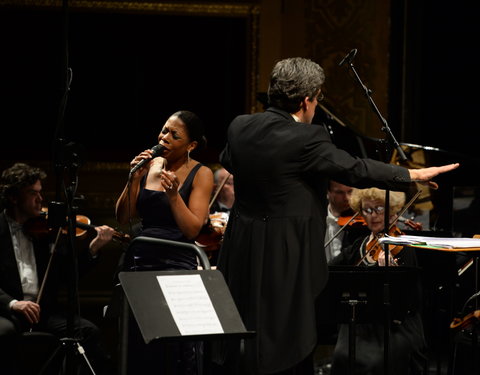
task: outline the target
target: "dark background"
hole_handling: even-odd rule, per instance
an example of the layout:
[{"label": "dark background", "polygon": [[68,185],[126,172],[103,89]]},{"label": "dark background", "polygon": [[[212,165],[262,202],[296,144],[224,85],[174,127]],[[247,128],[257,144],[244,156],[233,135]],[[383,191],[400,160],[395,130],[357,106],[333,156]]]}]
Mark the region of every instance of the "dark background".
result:
[{"label": "dark background", "polygon": [[[84,146],[86,161],[129,161],[132,156],[156,143],[157,134],[168,116],[179,109],[188,109],[198,113],[205,122],[209,148],[200,155],[204,162],[215,163],[225,140],[225,130],[233,117],[247,111],[247,22],[246,18],[134,14],[70,11],[68,18],[61,10],[2,8],[0,14],[0,40],[2,48],[0,63],[0,122],[5,135],[1,137],[0,157],[7,160],[24,159],[51,160],[57,135]],[[477,158],[477,116],[476,89],[479,80],[475,48],[480,34],[475,3],[460,2],[454,7],[449,1],[408,2],[408,7],[392,4],[392,25],[389,123],[398,141],[440,148],[447,152]],[[66,48],[68,52],[68,66],[72,68],[73,78],[65,109],[64,122],[58,122],[62,96],[64,92]],[[405,124],[398,124],[402,113],[405,118]]]},{"label": "dark background", "polygon": [[[209,148],[201,154],[204,162],[216,162],[220,148],[225,140],[225,128],[234,116],[246,111],[246,20],[241,18],[200,17],[132,14],[83,13],[70,11],[67,25],[62,10],[26,10],[2,9],[0,19],[2,54],[0,61],[0,122],[4,130],[0,150],[1,159],[51,160],[57,137],[80,144],[85,150],[85,161],[129,161],[133,156],[157,143],[157,135],[169,115],[180,109],[187,109],[195,112],[204,120]],[[64,91],[66,48],[69,52],[67,62],[73,73],[64,116],[60,116]],[[68,29],[68,47],[64,41]]]}]

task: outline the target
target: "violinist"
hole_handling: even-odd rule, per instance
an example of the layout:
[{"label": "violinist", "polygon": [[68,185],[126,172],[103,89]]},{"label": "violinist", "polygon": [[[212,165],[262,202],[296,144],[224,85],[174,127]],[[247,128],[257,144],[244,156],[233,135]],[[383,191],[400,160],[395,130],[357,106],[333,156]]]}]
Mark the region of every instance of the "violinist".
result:
[{"label": "violinist", "polygon": [[[33,237],[25,231],[25,223],[38,217],[42,211],[42,182],[47,176],[43,170],[21,163],[17,163],[2,172],[0,183],[0,196],[3,210],[0,214],[0,351],[5,359],[2,363],[2,373],[15,374],[20,360],[28,362],[29,358],[20,358],[17,352],[20,333],[28,330],[49,332],[60,338],[67,337],[67,315],[57,301],[57,290],[68,282],[67,265],[68,255],[65,248],[61,246],[55,251],[48,274],[47,269],[51,255],[52,244],[48,236]],[[74,333],[84,348],[92,365],[100,374],[107,370],[107,358],[100,344],[98,327],[86,319],[76,316],[74,320]],[[100,248],[112,240],[113,229],[107,226],[96,227],[97,235],[90,243],[88,251],[81,251],[79,257],[79,265],[87,267],[93,264]],[[81,365],[86,372],[87,367]]]},{"label": "violinist", "polygon": [[[330,263],[336,265],[383,266],[385,265],[385,255],[380,245],[377,253],[369,252],[379,235],[382,235],[384,228],[385,202],[385,191],[377,188],[369,188],[367,189],[353,189],[350,199],[350,204],[353,210],[361,212],[371,233],[365,237],[359,238],[350,246],[343,249],[341,253]],[[391,353],[389,367],[389,374],[408,375],[422,373],[425,360],[424,351],[426,346],[421,317],[419,311],[410,311],[402,322],[393,322],[391,327],[390,342]],[[384,369],[383,346],[383,322],[356,325],[356,352],[355,374],[381,374]],[[331,375],[348,373],[348,325],[341,325],[333,357]],[[390,266],[417,266],[414,249],[403,246],[395,256],[389,256]],[[388,215],[392,224],[405,204],[405,194],[401,192],[391,191],[389,202],[390,211]]]},{"label": "violinist", "polygon": [[203,228],[196,240],[196,244],[204,249],[209,258],[210,264],[215,267],[224,234],[227,226],[231,208],[234,202],[234,191],[233,176],[225,169],[221,167],[214,172],[214,193],[210,201],[209,218],[208,224]]},{"label": "violinist", "polygon": [[[342,248],[350,245],[356,237],[365,233],[366,227],[364,220],[352,220],[348,224],[344,224],[339,218],[345,218],[347,223],[354,213],[350,206],[349,199],[353,188],[330,179],[328,186],[327,193],[328,206],[327,209],[325,244],[325,250],[328,263],[336,256],[340,254]],[[348,226],[348,228],[342,228],[342,224]]]},{"label": "violinist", "polygon": [[215,186],[214,190],[215,192],[226,178],[225,182],[218,193],[217,197],[213,202],[210,208],[210,213],[220,212],[224,212],[229,213],[233,205],[235,199],[234,186],[234,178],[225,168],[221,167],[214,172],[214,180]]}]

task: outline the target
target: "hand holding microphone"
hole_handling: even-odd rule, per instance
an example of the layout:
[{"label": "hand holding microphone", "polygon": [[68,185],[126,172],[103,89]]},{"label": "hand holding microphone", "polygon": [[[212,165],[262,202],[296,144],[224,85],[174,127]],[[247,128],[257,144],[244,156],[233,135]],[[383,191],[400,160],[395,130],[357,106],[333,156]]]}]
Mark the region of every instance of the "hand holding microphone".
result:
[{"label": "hand holding microphone", "polygon": [[154,158],[160,156],[166,148],[162,145],[161,144],[157,144],[151,148],[151,152],[149,156],[147,158],[148,150],[143,152],[140,156],[143,155],[144,157],[143,159],[139,161],[136,165],[134,165],[130,171],[129,175],[132,176],[135,172],[141,168],[147,163]]}]

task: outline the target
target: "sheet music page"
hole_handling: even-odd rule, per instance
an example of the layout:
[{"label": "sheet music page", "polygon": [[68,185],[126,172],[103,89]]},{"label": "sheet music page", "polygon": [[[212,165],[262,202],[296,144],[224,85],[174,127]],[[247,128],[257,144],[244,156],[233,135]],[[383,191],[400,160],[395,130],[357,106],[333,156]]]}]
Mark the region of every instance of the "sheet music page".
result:
[{"label": "sheet music page", "polygon": [[459,238],[437,237],[414,236],[412,235],[401,235],[396,237],[386,236],[379,239],[379,243],[386,243],[404,245],[424,245],[433,247],[450,248],[473,248],[480,247],[480,239],[476,238]]},{"label": "sheet music page", "polygon": [[182,335],[209,334],[223,333],[224,332],[215,310],[200,275],[197,274],[193,275],[182,275],[156,276],[175,322],[179,330]]}]

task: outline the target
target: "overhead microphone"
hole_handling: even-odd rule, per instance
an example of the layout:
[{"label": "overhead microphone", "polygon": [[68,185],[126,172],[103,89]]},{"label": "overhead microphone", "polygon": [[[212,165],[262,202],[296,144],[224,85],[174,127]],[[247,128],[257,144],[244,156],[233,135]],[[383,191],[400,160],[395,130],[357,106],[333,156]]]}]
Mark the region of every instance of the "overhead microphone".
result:
[{"label": "overhead microphone", "polygon": [[353,60],[355,57],[357,53],[357,49],[352,49],[340,62],[338,65],[341,66],[345,64],[346,63],[350,64]]},{"label": "overhead microphone", "polygon": [[151,148],[152,152],[152,158],[147,159],[143,159],[130,170],[130,175],[131,175],[152,159],[162,154],[164,150],[166,150],[165,146],[161,144],[157,144]]}]

